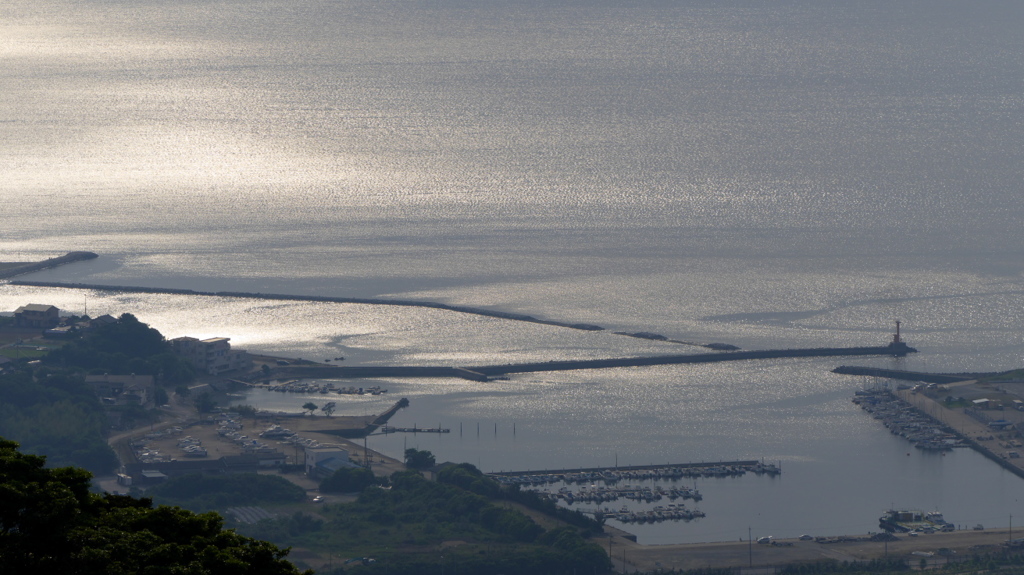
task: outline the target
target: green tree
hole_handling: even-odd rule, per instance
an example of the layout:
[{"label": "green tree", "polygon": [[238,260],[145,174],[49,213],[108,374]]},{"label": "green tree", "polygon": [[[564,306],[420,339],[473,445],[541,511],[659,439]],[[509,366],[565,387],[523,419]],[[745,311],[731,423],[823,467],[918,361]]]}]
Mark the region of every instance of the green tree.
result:
[{"label": "green tree", "polygon": [[0,375],[0,436],[16,440],[22,445],[24,452],[48,456],[51,463],[57,466],[75,465],[100,473],[108,473],[117,466],[117,458],[106,442],[105,433],[109,426],[109,421],[95,394],[84,383],[84,378],[79,374],[44,367],[33,371],[25,365],[19,369]]},{"label": "green tree", "polygon": [[22,454],[15,442],[0,439],[0,553],[5,573],[71,573],[87,575],[114,573],[224,573],[252,575],[292,575],[300,572],[284,558],[288,553],[271,544],[223,530],[223,519],[215,513],[197,514],[178,508],[162,507],[152,508],[151,500],[106,494],[101,496],[89,492],[91,475],[84,470],[73,468],[46,469],[44,457]]},{"label": "green tree", "polygon": [[405,449],[405,464],[412,469],[427,469],[433,467],[436,462],[434,455],[430,451],[424,450],[418,450],[414,448]]},{"label": "green tree", "polygon": [[376,477],[370,469],[361,468],[342,468],[337,470],[333,474],[322,481],[320,485],[320,491],[327,493],[343,493],[360,491],[376,483]]},{"label": "green tree", "polygon": [[160,406],[166,405],[169,401],[169,397],[165,389],[158,386],[154,388],[153,400],[155,405]]},{"label": "green tree", "polygon": [[323,411],[327,417],[331,417],[331,416],[335,410],[336,406],[336,402],[329,402],[322,407],[321,406],[321,411]]},{"label": "green tree", "polygon": [[230,407],[232,410],[237,413],[242,417],[248,417],[253,418],[258,414],[258,409],[254,406],[246,404],[241,404]]},{"label": "green tree", "polygon": [[216,403],[211,394],[207,392],[203,392],[194,398],[194,405],[199,413],[207,413],[213,411],[214,407],[216,407]]},{"label": "green tree", "polygon": [[311,416],[315,410],[316,411],[319,407],[318,405],[312,402],[308,402],[302,405],[302,409],[309,412]]}]

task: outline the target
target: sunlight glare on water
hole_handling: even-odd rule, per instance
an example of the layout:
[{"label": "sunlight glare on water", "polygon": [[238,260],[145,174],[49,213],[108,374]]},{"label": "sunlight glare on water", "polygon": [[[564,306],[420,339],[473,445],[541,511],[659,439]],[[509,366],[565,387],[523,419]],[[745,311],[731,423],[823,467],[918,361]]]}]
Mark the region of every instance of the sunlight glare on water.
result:
[{"label": "sunlight glare on water", "polygon": [[[889,504],[941,509],[958,524],[987,523],[1005,511],[1020,481],[968,450],[937,457],[913,451],[848,401],[865,381],[830,373],[840,363],[938,371],[991,371],[1019,367],[1024,356],[1024,233],[1022,227],[1024,3],[933,3],[704,2],[381,2],[300,0],[141,2],[9,0],[0,23],[0,197],[5,205],[0,261],[34,261],[81,249],[97,252],[100,258],[34,274],[24,279],[217,291],[428,300],[600,325],[605,332],[588,332],[419,308],[0,286],[0,310],[47,302],[73,313],[133,313],[168,336],[223,336],[249,351],[319,360],[344,356],[350,365],[463,365],[705,351],[691,346],[624,337],[610,332],[650,332],[690,343],[726,342],[745,349],[883,345],[898,318],[914,356],[770,361],[516,375],[505,381],[400,380],[352,382],[391,388],[387,397],[344,397],[338,413],[378,412],[404,394],[413,402],[393,423],[450,426],[453,434],[373,437],[374,447],[396,456],[408,442],[489,469],[752,458],[783,462],[783,476],[704,482],[706,518],[688,525],[633,526],[643,543],[732,539],[738,524],[776,535],[866,532]],[[266,393],[248,399],[270,409],[298,412],[302,399]]]}]

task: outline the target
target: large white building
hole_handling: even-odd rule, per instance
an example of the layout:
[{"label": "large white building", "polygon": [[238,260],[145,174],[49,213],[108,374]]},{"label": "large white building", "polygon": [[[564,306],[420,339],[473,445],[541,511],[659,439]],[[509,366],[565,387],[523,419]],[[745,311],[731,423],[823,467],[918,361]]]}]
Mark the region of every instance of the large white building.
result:
[{"label": "large white building", "polygon": [[350,460],[348,451],[339,447],[321,446],[319,447],[306,447],[305,452],[305,472],[310,478],[321,479],[329,476],[342,467],[358,467],[358,465]]},{"label": "large white building", "polygon": [[190,337],[180,337],[171,340],[174,351],[188,360],[199,370],[212,375],[217,375],[225,372],[239,370],[247,370],[251,368],[252,362],[247,352],[231,348],[228,338],[221,337],[202,340]]}]

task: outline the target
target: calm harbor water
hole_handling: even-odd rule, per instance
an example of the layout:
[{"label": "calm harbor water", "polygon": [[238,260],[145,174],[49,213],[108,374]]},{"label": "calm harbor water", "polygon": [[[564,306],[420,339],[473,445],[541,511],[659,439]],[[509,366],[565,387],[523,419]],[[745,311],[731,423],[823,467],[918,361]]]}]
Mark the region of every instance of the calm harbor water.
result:
[{"label": "calm harbor water", "polygon": [[[611,331],[653,331],[682,341],[731,343],[746,349],[883,344],[898,317],[919,354],[904,359],[862,358],[855,363],[937,371],[1010,369],[1024,358],[1024,208],[1020,200],[1024,146],[1024,6],[1016,2],[863,2],[840,7],[808,1],[758,2],[377,2],[346,0],[190,2],[42,1],[12,0],[0,22],[0,196],[5,206],[0,261],[37,260],[78,248],[102,254],[97,260],[36,274],[30,279],[239,291],[420,299],[479,306],[605,326],[609,332],[590,333],[426,309],[87,292],[0,285],[0,310],[44,301],[77,313],[134,313],[169,336],[228,336],[237,347],[313,360],[345,356],[350,363],[474,364],[679,352],[680,346],[616,336]],[[488,470],[759,458],[783,463],[782,477],[701,481],[705,520],[631,528],[646,542],[724,540],[754,534],[851,533],[871,530],[889,505],[942,510],[954,523],[998,525],[1019,509],[1022,482],[967,450],[940,456],[913,451],[850,403],[853,391],[868,382],[829,373],[840,361],[813,359],[522,375],[498,382],[392,380],[387,398],[336,398],[340,413],[375,412],[399,395],[413,400],[393,423],[463,428],[462,434],[373,437],[370,446],[394,455],[411,445]],[[269,408],[297,411],[306,398],[250,397]]]}]

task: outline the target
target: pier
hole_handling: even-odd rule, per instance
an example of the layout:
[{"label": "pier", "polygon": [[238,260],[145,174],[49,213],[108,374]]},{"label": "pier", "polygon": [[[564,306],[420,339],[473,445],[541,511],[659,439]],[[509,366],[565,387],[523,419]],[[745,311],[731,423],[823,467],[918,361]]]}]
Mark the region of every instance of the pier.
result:
[{"label": "pier", "polygon": [[[639,505],[659,502],[663,499],[701,501],[703,497],[696,487],[696,478],[713,478],[736,477],[751,473],[773,477],[782,473],[778,465],[751,460],[712,463],[707,462],[654,465],[617,466],[608,468],[557,469],[553,470],[493,472],[486,474],[499,483],[532,491],[548,500],[571,507],[576,503],[601,504],[615,502],[622,498]],[[640,523],[670,521],[689,521],[706,516],[701,510],[688,508],[682,503],[670,503],[667,507],[657,506],[652,509],[631,510],[627,504],[616,510],[608,508],[580,510],[600,518],[614,519],[623,523]],[[629,481],[669,481],[673,483],[684,479],[694,479],[694,487],[686,487],[675,484],[668,486],[658,484],[648,485],[617,484]],[[566,484],[555,491],[544,487],[559,483]],[[569,488],[571,484],[583,485],[578,489]]]},{"label": "pier", "polygon": [[491,472],[486,474],[503,483],[537,484],[558,482],[577,483],[597,481],[612,482],[624,479],[632,480],[738,476],[750,472],[761,474],[776,475],[781,474],[781,468],[777,465],[754,460],[743,460],[739,461],[674,463],[605,467],[544,470],[512,471]]},{"label": "pier", "polygon": [[419,428],[415,426],[411,428],[399,427],[390,427],[386,425],[380,429],[380,434],[401,433],[440,433],[438,434],[450,433],[450,428]]}]

